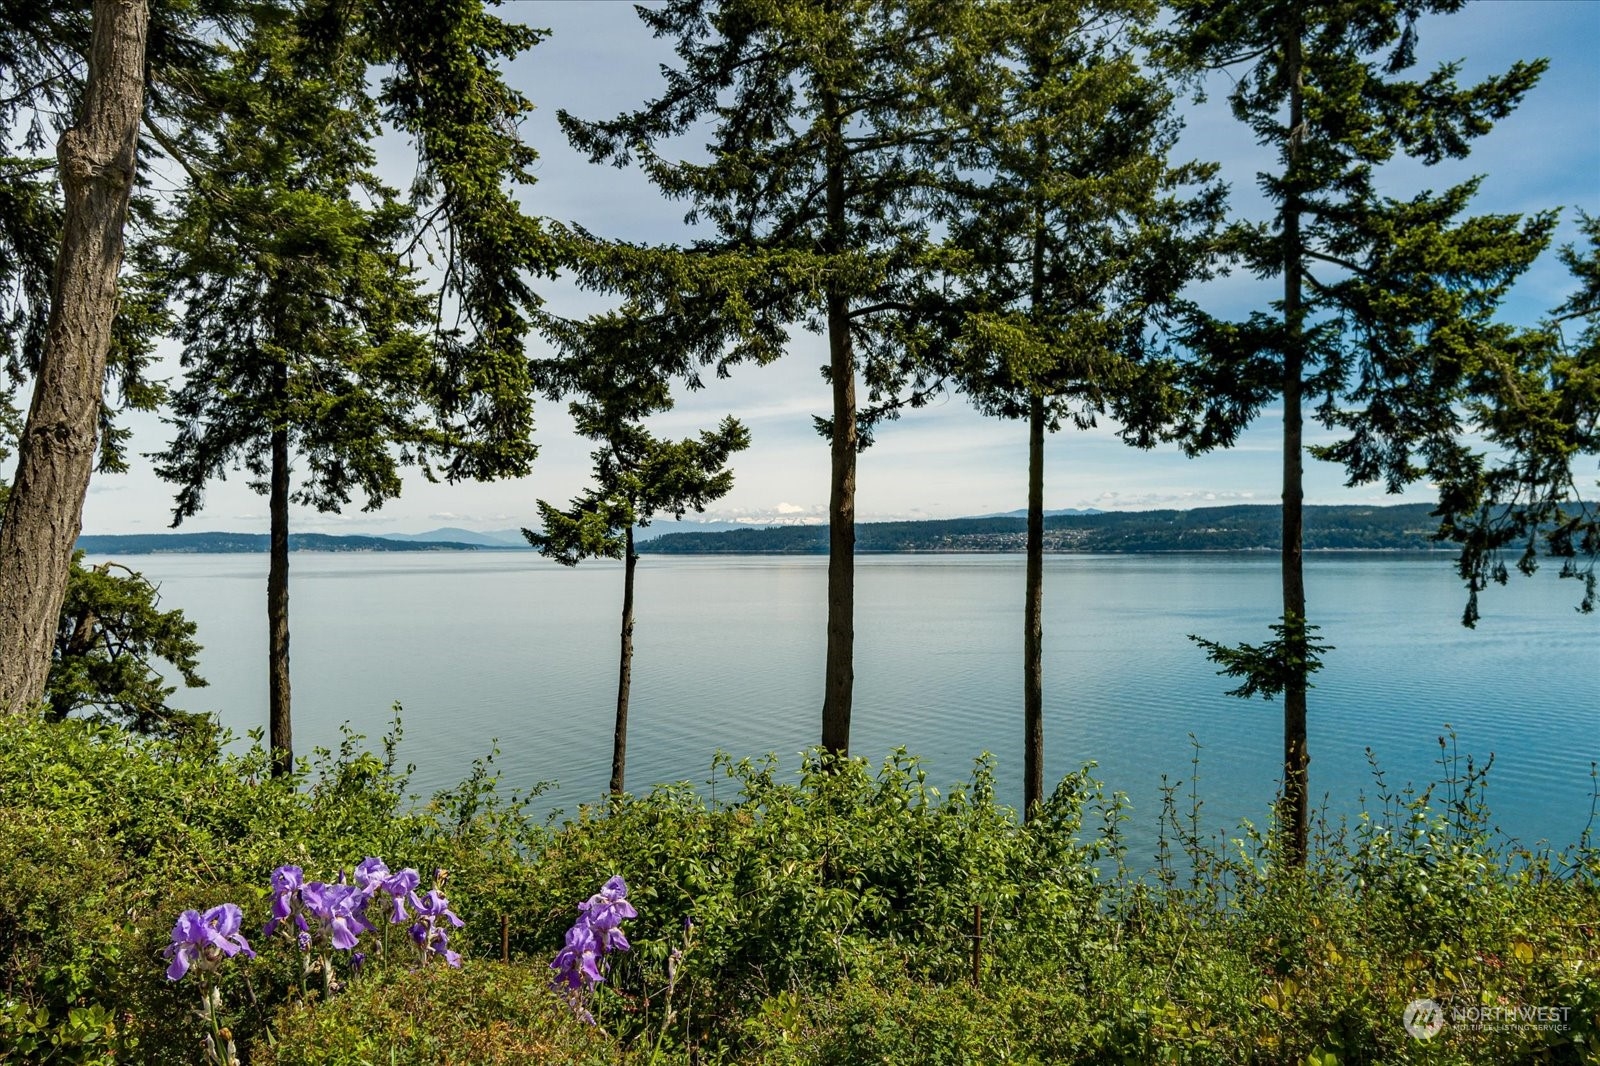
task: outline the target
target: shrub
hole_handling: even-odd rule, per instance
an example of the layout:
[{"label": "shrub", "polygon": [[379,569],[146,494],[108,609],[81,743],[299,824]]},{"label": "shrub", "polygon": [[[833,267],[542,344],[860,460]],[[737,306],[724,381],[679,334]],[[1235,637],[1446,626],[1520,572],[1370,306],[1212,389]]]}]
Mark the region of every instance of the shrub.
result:
[{"label": "shrub", "polygon": [[545,1063],[579,1066],[613,1066],[620,1060],[617,1045],[600,1030],[580,1021],[549,985],[548,970],[478,961],[460,970],[434,966],[412,972],[396,969],[353,983],[350,988],[326,1003],[294,1003],[280,1010],[275,1023],[276,1045],[259,1050],[252,1061],[263,1066],[440,1066],[447,1064],[502,1066]]}]

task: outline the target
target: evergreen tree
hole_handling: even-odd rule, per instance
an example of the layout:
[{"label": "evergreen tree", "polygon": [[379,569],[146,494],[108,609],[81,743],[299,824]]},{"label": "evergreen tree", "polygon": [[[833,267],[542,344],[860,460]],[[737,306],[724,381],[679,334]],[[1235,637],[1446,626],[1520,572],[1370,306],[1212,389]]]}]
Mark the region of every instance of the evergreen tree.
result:
[{"label": "evergreen tree", "polygon": [[1001,417],[1027,420],[1029,445],[1027,553],[1024,638],[1025,751],[1024,810],[1028,816],[1043,799],[1043,520],[1044,436],[1066,424],[1086,429],[1111,410],[1128,440],[1147,447],[1184,418],[1175,361],[1157,358],[1155,331],[1182,313],[1179,290],[1208,271],[1207,240],[1222,216],[1222,189],[1209,181],[1215,167],[1166,162],[1178,134],[1171,93],[1140,68],[1132,33],[1155,19],[1155,3],[1020,0],[986,9],[991,37],[989,75],[973,103],[959,100],[973,124],[954,155],[948,248],[961,262],[963,387],[981,409]]},{"label": "evergreen tree", "polygon": [[630,329],[626,317],[602,317],[561,331],[568,355],[542,364],[542,377],[551,396],[577,395],[570,407],[579,434],[600,444],[594,454],[594,485],[563,510],[539,499],[542,533],[524,529],[522,534],[544,555],[570,567],[587,558],[622,559],[624,566],[620,652],[610,793],[623,794],[633,648],[635,571],[638,559],[634,543],[635,528],[664,513],[680,519],[691,509],[699,512],[732,489],[734,475],[726,466],[731,455],[749,446],[747,429],[730,416],[715,430],[677,441],[658,439],[643,426],[644,419],[673,407],[668,379],[648,362],[648,348],[623,340]]},{"label": "evergreen tree", "polygon": [[1462,624],[1473,627],[1479,617],[1478,594],[1492,581],[1505,584],[1509,573],[1503,557],[1507,549],[1521,548],[1515,566],[1530,575],[1537,570],[1540,540],[1550,554],[1562,560],[1560,576],[1581,580],[1584,589],[1577,610],[1593,614],[1597,596],[1595,565],[1600,553],[1600,512],[1577,472],[1580,463],[1600,457],[1600,218],[1580,214],[1580,226],[1587,248],[1570,243],[1560,250],[1561,258],[1579,285],[1538,330],[1504,333],[1503,342],[1489,349],[1478,372],[1469,409],[1482,438],[1495,448],[1496,460],[1462,445],[1442,451],[1430,467],[1440,487],[1441,538],[1461,543],[1458,570],[1469,591]]},{"label": "evergreen tree", "polygon": [[251,39],[235,53],[212,94],[224,121],[203,169],[196,170],[167,243],[173,251],[165,282],[185,306],[181,327],[185,381],[170,403],[177,436],[159,459],[158,473],[179,485],[174,525],[200,511],[205,483],[242,464],[269,498],[271,541],[267,599],[269,643],[269,736],[278,772],[292,766],[289,668],[288,543],[291,452],[299,456],[307,473],[295,498],[322,511],[337,511],[359,489],[373,508],[400,490],[398,458],[391,448],[428,446],[428,430],[416,417],[431,359],[418,327],[428,311],[418,284],[393,248],[410,226],[410,210],[371,173],[377,109],[366,93],[366,63],[350,38],[325,33],[316,4],[258,24]]},{"label": "evergreen tree", "polygon": [[[933,162],[945,138],[928,87],[940,79],[935,68],[960,52],[972,4],[963,0],[892,3],[881,0],[670,0],[663,7],[637,9],[654,34],[674,41],[680,63],[665,71],[665,92],[640,110],[603,123],[559,116],[573,144],[596,161],[626,165],[636,157],[665,196],[689,203],[689,222],[705,222],[712,234],[681,254],[624,248],[605,249],[579,275],[627,293],[685,360],[691,353],[706,361],[775,357],[784,343],[784,326],[797,320],[827,335],[829,356],[824,373],[832,388],[832,417],[817,420],[831,447],[827,646],[821,746],[836,754],[848,751],[853,685],[853,566],[857,452],[870,443],[873,423],[926,400],[932,387],[926,359],[931,330],[925,197],[934,182]],[[708,163],[677,161],[661,154],[660,145],[709,124]],[[858,402],[858,381],[866,385],[868,404]]]},{"label": "evergreen tree", "polygon": [[408,245],[441,265],[445,276],[440,309],[455,311],[455,326],[437,326],[432,343],[441,354],[429,381],[434,413],[454,443],[440,464],[447,478],[484,478],[524,473],[531,459],[531,384],[522,347],[536,299],[528,278],[551,272],[554,246],[537,221],[522,213],[512,186],[531,183],[534,153],[518,140],[515,123],[532,106],[503,83],[496,66],[538,42],[541,33],[490,17],[479,0],[376,0],[314,4],[285,0],[203,0],[154,6],[123,0],[66,3],[8,3],[0,31],[0,148],[19,129],[30,152],[57,133],[60,168],[33,157],[0,159],[0,337],[8,364],[34,375],[34,396],[22,438],[16,483],[0,538],[0,710],[21,713],[40,701],[97,442],[102,469],[117,469],[123,436],[110,424],[102,380],[113,365],[127,405],[150,407],[159,394],[138,377],[162,318],[146,286],[117,284],[127,218],[153,233],[158,203],[129,192],[152,185],[134,162],[159,153],[197,178],[224,109],[196,95],[215,91],[215,64],[249,40],[258,21],[270,27],[290,12],[314,11],[326,38],[352,37],[373,71],[384,118],[413,142],[420,160],[412,197],[423,226]]},{"label": "evergreen tree", "polygon": [[[491,63],[538,38],[487,17],[476,4],[351,5],[331,0],[304,0],[260,20],[206,97],[221,123],[215,138],[189,161],[190,185],[167,240],[172,250],[165,283],[186,305],[182,326],[186,381],[171,403],[178,435],[160,458],[160,474],[179,485],[174,525],[199,512],[206,482],[242,465],[270,500],[271,550],[267,596],[269,627],[269,739],[278,773],[292,767],[288,605],[288,509],[291,501],[336,512],[359,493],[370,510],[401,490],[401,465],[415,461],[428,476],[489,477],[524,472],[535,451],[528,440],[532,388],[521,346],[536,300],[520,272],[545,268],[543,235],[504,188],[506,180],[527,181],[532,154],[517,142],[512,123],[527,103],[497,81]],[[424,165],[411,201],[424,207],[421,216],[372,173],[380,115],[414,136]],[[442,292],[427,298],[405,255],[437,230],[445,233]],[[375,99],[368,89],[371,66],[386,56],[397,64]],[[449,301],[470,331],[438,321]],[[304,469],[298,487],[291,486],[291,455]]]},{"label": "evergreen tree", "polygon": [[[62,207],[46,317],[39,312],[43,277],[37,239],[49,199],[40,183],[10,161],[6,166],[7,206],[23,208],[16,221],[7,220],[0,250],[25,251],[20,266],[0,264],[0,275],[19,272],[28,284],[25,308],[14,304],[0,336],[10,347],[18,323],[38,354],[33,395],[19,447],[17,469],[0,528],[0,713],[27,713],[43,696],[52,657],[55,626],[65,597],[73,546],[81,526],[82,506],[94,462],[102,412],[102,394],[123,253],[123,231],[135,177],[137,131],[143,108],[149,11],[144,0],[94,0],[86,42],[80,12],[57,13],[28,3],[8,10],[0,45],[23,78],[73,47],[88,60],[75,126],[60,132],[57,148]],[[71,99],[79,94],[51,78],[43,90],[36,83],[19,94],[31,104],[43,93]],[[0,120],[8,120],[19,101],[13,96],[0,109]],[[29,129],[29,143],[43,142],[41,129]]]},{"label": "evergreen tree", "polygon": [[1506,289],[1549,240],[1551,215],[1463,217],[1478,181],[1399,200],[1379,192],[1378,169],[1398,156],[1430,163],[1462,155],[1533,86],[1545,64],[1525,62],[1469,88],[1457,86],[1455,63],[1413,81],[1418,21],[1426,14],[1455,12],[1463,0],[1176,0],[1167,47],[1171,57],[1197,70],[1225,68],[1232,79],[1228,100],[1234,113],[1276,157],[1273,169],[1258,178],[1276,213],[1271,225],[1241,227],[1237,252],[1255,274],[1282,279],[1282,297],[1245,323],[1214,326],[1205,338],[1222,371],[1238,382],[1271,390],[1284,403],[1282,614],[1268,643],[1231,649],[1201,641],[1225,672],[1246,679],[1234,694],[1284,697],[1284,773],[1280,820],[1289,865],[1305,862],[1308,825],[1307,688],[1321,651],[1308,620],[1301,556],[1305,403],[1314,401],[1317,422],[1344,435],[1335,444],[1312,448],[1312,455],[1344,464],[1352,484],[1382,480],[1391,492],[1425,474],[1421,461],[1450,446],[1461,428],[1461,407],[1479,348],[1494,339],[1493,311]]}]

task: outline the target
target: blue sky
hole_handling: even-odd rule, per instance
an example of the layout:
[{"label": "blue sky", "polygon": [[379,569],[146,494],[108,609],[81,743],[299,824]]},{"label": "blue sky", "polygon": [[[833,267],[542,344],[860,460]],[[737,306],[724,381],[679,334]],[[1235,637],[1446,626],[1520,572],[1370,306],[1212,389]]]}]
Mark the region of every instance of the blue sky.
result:
[{"label": "blue sky", "polygon": [[[1401,163],[1383,172],[1384,191],[1400,197],[1484,174],[1476,212],[1522,212],[1564,206],[1558,244],[1575,238],[1575,209],[1600,212],[1600,2],[1594,0],[1481,0],[1457,15],[1428,18],[1421,27],[1421,65],[1461,59],[1463,80],[1498,72],[1517,59],[1550,58],[1552,67],[1521,108],[1478,143],[1470,158],[1430,168]],[[508,68],[508,79],[538,107],[522,131],[541,154],[538,183],[525,198],[528,210],[632,241],[683,239],[682,206],[663,202],[637,172],[592,166],[567,147],[554,118],[559,108],[584,117],[608,117],[654,96],[671,49],[641,28],[630,4],[597,0],[514,0],[500,8],[503,16],[552,30],[550,38]],[[787,357],[766,368],[740,368],[731,379],[681,397],[677,408],[655,423],[662,433],[693,434],[731,412],[750,426],[754,444],[736,462],[736,488],[706,517],[753,522],[822,520],[827,497],[828,447],[812,428],[812,415],[827,412],[830,397],[818,369],[826,358],[822,339],[796,329]],[[1021,508],[1026,493],[1026,432],[1023,424],[982,417],[956,396],[886,426],[859,463],[858,514],[862,520],[970,515]],[[1277,501],[1281,412],[1271,407],[1231,450],[1191,460],[1170,448],[1145,453],[1120,444],[1111,427],[1058,433],[1047,442],[1046,506],[1127,509]],[[589,473],[588,443],[575,437],[562,405],[545,402],[538,407],[539,460],[529,478],[488,484],[432,485],[415,475],[381,512],[296,513],[293,528],[330,532],[418,531],[444,525],[493,530],[534,522],[538,497],[562,502],[582,489]],[[1253,177],[1267,159],[1225,108],[1220,83],[1208,103],[1188,106],[1182,156],[1219,161],[1236,212],[1258,218],[1265,213]],[[129,475],[96,477],[85,508],[85,533],[156,531],[168,524],[172,491],[138,461]],[[265,502],[235,476],[208,489],[205,509],[185,530],[265,530]],[[1518,284],[1502,315],[1509,321],[1531,322],[1566,296],[1568,277],[1551,252]],[[1338,468],[1308,461],[1306,498],[1313,503],[1430,500],[1426,485],[1392,498],[1378,486],[1346,488]],[[1199,294],[1216,314],[1243,314],[1273,298],[1273,287],[1239,275],[1212,283]],[[576,314],[601,305],[559,280],[541,289],[556,310]],[[162,447],[168,430],[155,417],[133,419],[135,452]],[[398,162],[390,180],[402,185],[410,175]]]}]

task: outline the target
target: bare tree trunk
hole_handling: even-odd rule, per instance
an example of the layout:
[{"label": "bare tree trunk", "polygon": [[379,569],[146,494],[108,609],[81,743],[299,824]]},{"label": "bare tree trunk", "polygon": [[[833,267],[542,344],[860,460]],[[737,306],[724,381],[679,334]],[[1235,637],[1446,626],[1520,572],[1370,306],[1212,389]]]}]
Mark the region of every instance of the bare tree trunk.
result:
[{"label": "bare tree trunk", "polygon": [[[848,755],[853,689],[853,593],[857,444],[855,374],[847,296],[831,287],[826,300],[833,408],[829,525],[828,619],[822,747],[830,753]],[[823,95],[829,133],[826,169],[827,250],[834,255],[842,252],[845,212],[843,129],[835,96]]]},{"label": "bare tree trunk", "polygon": [[[1286,72],[1290,83],[1289,188],[1283,206],[1284,272],[1284,312],[1288,338],[1284,353],[1284,414],[1281,563],[1283,619],[1286,639],[1305,641],[1306,605],[1303,569],[1303,425],[1302,402],[1305,335],[1302,304],[1300,209],[1296,168],[1303,118],[1303,102],[1299,32],[1297,28],[1286,46]],[[1303,866],[1307,858],[1309,827],[1306,654],[1303,646],[1298,649],[1301,667],[1284,691],[1284,776],[1280,820],[1285,837],[1286,861],[1291,866]]]},{"label": "bare tree trunk", "polygon": [[148,10],[144,0],[94,0],[87,80],[79,123],[62,135],[57,149],[65,210],[61,247],[55,264],[48,329],[26,426],[21,439],[16,477],[0,527],[0,712],[26,713],[43,699],[74,544],[81,529],[83,503],[93,468],[106,362],[116,304],[125,223],[134,175],[138,124],[142,110]]},{"label": "bare tree trunk", "polygon": [[635,573],[638,556],[634,549],[634,527],[630,522],[625,532],[624,578],[619,673],[610,790],[612,795],[621,795],[624,790],[624,777],[633,650]]},{"label": "bare tree trunk", "polygon": [[[270,499],[270,558],[267,588],[269,695],[269,741],[274,776],[289,774],[293,768],[289,652],[289,596],[288,581],[289,559],[288,524],[289,464],[287,428],[273,430],[271,442]],[[279,367],[280,386],[284,385],[287,367]]]},{"label": "bare tree trunk", "polygon": [[1031,398],[1029,424],[1029,481],[1028,496],[1024,666],[1025,678],[1025,740],[1024,819],[1031,818],[1044,797],[1044,756],[1042,647],[1043,549],[1043,484],[1045,419],[1043,398],[1037,394]]}]

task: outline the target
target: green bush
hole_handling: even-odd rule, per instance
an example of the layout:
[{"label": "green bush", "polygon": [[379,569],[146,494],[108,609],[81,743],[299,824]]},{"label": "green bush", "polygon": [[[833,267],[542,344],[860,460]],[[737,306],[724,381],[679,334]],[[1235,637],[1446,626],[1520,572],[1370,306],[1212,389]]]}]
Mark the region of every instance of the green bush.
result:
[{"label": "green bush", "polygon": [[434,965],[412,972],[399,969],[387,971],[370,980],[360,980],[325,1004],[292,1004],[281,1010],[274,1026],[276,1045],[260,1051],[252,1061],[265,1066],[443,1066],[447,1064],[502,1066],[533,1063],[559,1063],[574,1066],[614,1066],[620,1055],[617,1045],[600,1030],[578,1020],[568,1005],[550,989],[547,971],[476,960],[461,971]]},{"label": "green bush", "polygon": [[[785,783],[772,762],[720,763],[714,799],[682,784],[584,809],[558,828],[529,817],[528,797],[501,797],[489,758],[460,787],[413,805],[392,751],[365,753],[354,738],[274,781],[259,749],[237,757],[194,742],[137,737],[71,720],[58,724],[0,721],[0,1063],[200,1063],[197,982],[167,982],[160,952],[180,911],[236,901],[262,957],[221,968],[222,1015],[245,1062],[574,1062],[827,1064],[1156,1062],[1310,1064],[1600,1061],[1600,854],[1583,847],[1562,855],[1510,850],[1496,842],[1482,799],[1483,769],[1447,761],[1438,792],[1378,792],[1374,808],[1348,825],[1321,824],[1307,871],[1281,870],[1270,833],[1205,834],[1196,795],[1186,816],[1169,790],[1159,866],[1148,874],[1128,869],[1116,833],[1123,806],[1083,774],[1070,776],[1028,825],[994,803],[990,763],[945,796],[930,788],[917,762],[899,752],[875,773],[862,762],[810,763]],[[462,971],[371,968],[325,1002],[301,991],[295,951],[254,938],[267,914],[270,870],[288,861],[325,880],[370,854],[424,871],[448,869],[447,894],[468,925],[452,943],[466,954]],[[589,1028],[550,989],[549,963],[584,898],[621,873],[640,916],[626,924],[632,944],[588,1003],[599,1025]],[[1449,1010],[1566,1007],[1564,1029],[1449,1027],[1429,1042],[1410,1038],[1399,1024],[1407,1003],[1429,996]],[[503,919],[512,965],[497,965]],[[973,985],[975,916],[984,918]]]}]

